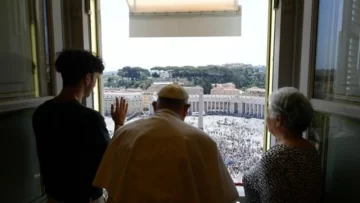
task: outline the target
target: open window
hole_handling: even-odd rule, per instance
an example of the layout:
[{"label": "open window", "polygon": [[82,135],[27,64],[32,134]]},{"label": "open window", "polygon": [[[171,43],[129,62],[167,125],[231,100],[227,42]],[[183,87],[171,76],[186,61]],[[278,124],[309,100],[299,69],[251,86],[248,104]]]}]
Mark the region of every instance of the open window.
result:
[{"label": "open window", "polygon": [[[102,101],[105,115],[116,96],[123,96],[128,98],[130,112],[128,118],[129,122],[146,117],[153,113],[151,103],[156,97],[157,91],[166,84],[174,82],[182,84],[190,94],[191,108],[186,122],[195,126],[202,128],[216,140],[226,163],[237,185],[241,185],[242,173],[249,168],[260,159],[261,155],[270,145],[267,131],[265,127],[266,100],[268,91],[272,88],[272,67],[273,57],[272,52],[275,35],[273,1],[262,1],[244,0],[240,2],[231,0],[223,1],[214,0],[210,1],[195,0],[197,1],[147,1],[143,0],[129,1],[112,0],[101,2],[101,45],[102,55],[107,66],[103,79],[104,91],[100,93],[104,96]],[[111,119],[106,118],[109,131],[113,130]],[[230,154],[231,149],[235,152]]]}]

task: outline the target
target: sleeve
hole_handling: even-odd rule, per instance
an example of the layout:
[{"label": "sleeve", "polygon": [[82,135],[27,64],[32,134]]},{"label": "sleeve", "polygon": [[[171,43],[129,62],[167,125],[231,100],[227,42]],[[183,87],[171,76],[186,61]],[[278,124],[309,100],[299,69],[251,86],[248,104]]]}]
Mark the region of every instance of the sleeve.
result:
[{"label": "sleeve", "polygon": [[283,171],[283,167],[284,165],[279,158],[269,157],[264,156],[264,161],[260,162],[256,179],[258,180],[258,186],[257,191],[259,191],[259,196],[262,202],[282,203],[291,202],[291,191],[289,191],[290,185],[287,180],[286,175]]},{"label": "sleeve", "polygon": [[101,115],[97,115],[96,118],[95,122],[93,125],[93,132],[94,137],[92,145],[92,157],[91,157],[93,168],[93,178],[95,178],[96,173],[100,164],[104,154],[108,146],[110,139],[109,135],[104,119]]},{"label": "sleeve", "polygon": [[93,181],[93,186],[107,189],[109,193],[109,187],[112,175],[113,169],[113,161],[115,157],[115,153],[120,139],[118,139],[118,135],[122,133],[122,130],[118,130],[114,135],[109,145],[106,150],[102,159],[95,177]]}]

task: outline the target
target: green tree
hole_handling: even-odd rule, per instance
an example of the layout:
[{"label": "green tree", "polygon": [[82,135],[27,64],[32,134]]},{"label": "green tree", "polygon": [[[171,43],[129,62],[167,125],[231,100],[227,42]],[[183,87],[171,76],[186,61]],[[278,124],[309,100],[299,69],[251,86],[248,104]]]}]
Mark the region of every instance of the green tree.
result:
[{"label": "green tree", "polygon": [[153,72],[152,75],[153,78],[159,78],[160,76],[157,72]]}]

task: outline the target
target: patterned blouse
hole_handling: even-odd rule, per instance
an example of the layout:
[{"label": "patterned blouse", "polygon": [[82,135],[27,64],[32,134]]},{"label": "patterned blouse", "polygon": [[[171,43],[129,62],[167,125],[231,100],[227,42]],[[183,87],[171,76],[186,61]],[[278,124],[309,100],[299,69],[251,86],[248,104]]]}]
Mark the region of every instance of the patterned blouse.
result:
[{"label": "patterned blouse", "polygon": [[266,152],[260,161],[254,167],[244,174],[243,180],[246,198],[249,203],[312,203],[319,202],[321,193],[321,165],[320,158],[315,148],[311,149],[298,148],[284,145],[276,145]]}]

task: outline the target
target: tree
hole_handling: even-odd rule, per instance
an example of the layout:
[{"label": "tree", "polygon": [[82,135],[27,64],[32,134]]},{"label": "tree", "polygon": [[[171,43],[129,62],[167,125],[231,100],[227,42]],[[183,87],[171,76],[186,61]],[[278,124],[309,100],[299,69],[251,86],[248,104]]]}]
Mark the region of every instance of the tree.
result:
[{"label": "tree", "polygon": [[159,78],[160,76],[157,72],[153,72],[152,75],[153,78]]},{"label": "tree", "polygon": [[[181,67],[177,66],[155,67],[150,69],[154,71],[161,71],[169,73],[170,77],[174,78],[184,78],[188,79],[189,83],[193,85],[199,85],[204,89],[204,93],[206,94],[210,93],[211,88],[211,84],[226,83],[234,83],[238,89],[245,89],[253,86],[257,86],[261,88],[265,88],[266,77],[265,66],[254,66],[247,64],[226,64],[224,65],[210,65],[194,67],[195,66],[183,66]],[[138,87],[144,89],[148,88],[152,82],[148,77],[156,78],[160,77],[159,73],[155,72],[151,74],[149,70],[138,67],[131,67],[127,66],[118,70],[117,76],[113,78],[106,78],[105,86],[133,88]],[[334,77],[334,72],[329,71],[325,72],[317,73],[316,77],[318,78],[326,76]],[[126,80],[127,77],[130,80]]]}]

